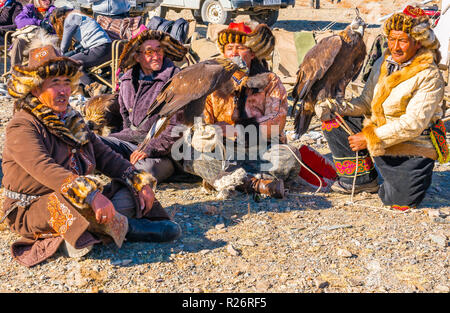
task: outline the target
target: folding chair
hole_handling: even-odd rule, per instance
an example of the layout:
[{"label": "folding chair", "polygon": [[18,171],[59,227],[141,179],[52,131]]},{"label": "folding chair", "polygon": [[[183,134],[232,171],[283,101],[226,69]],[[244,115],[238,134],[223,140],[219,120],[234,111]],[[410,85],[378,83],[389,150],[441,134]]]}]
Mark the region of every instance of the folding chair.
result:
[{"label": "folding chair", "polygon": [[4,64],[4,70],[2,75],[2,79],[6,81],[6,77],[9,73],[8,68],[7,57],[8,59],[8,38],[15,32],[13,31],[8,31],[5,33],[4,40],[3,54]]},{"label": "folding chair", "polygon": [[[114,94],[115,92],[117,80],[116,74],[118,67],[118,63],[120,54],[120,50],[121,44],[126,42],[126,40],[114,40],[112,43],[112,49],[111,60],[97,66],[92,67],[87,69],[87,73],[93,76],[98,80],[111,89]],[[110,67],[111,71],[110,76],[111,74],[111,78],[109,81],[104,77],[105,75],[101,73],[103,69],[109,67]]]}]

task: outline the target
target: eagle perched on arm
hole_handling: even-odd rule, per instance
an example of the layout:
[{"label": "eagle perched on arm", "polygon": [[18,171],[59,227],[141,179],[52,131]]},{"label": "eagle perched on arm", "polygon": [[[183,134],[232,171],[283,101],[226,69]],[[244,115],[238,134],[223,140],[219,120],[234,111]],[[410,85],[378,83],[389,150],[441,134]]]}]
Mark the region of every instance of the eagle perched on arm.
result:
[{"label": "eagle perched on arm", "polygon": [[204,108],[207,96],[213,92],[217,91],[226,96],[235,90],[231,79],[233,74],[239,70],[246,72],[248,71],[247,65],[239,56],[232,59],[219,58],[208,60],[195,64],[184,69],[175,75],[165,84],[157,98],[150,106],[147,112],[147,116],[154,114],[159,114],[159,119],[151,128],[145,139],[140,145],[138,149],[142,150],[147,145],[151,138],[157,137],[165,128],[172,116],[181,109],[183,110],[183,124],[190,126],[194,124],[194,118],[202,115]]},{"label": "eagle perched on arm", "polygon": [[356,9],[357,17],[343,31],[338,34],[325,38],[319,42],[307,52],[297,74],[297,80],[292,95],[294,99],[291,117],[294,113],[297,102],[300,100],[300,107],[294,122],[296,133],[300,136],[307,131],[314,113],[314,107],[317,102],[330,98],[340,100],[344,99],[346,87],[350,81],[356,79],[362,67],[366,52],[366,47],[363,41],[363,35],[366,24],[359,15],[359,10]]}]

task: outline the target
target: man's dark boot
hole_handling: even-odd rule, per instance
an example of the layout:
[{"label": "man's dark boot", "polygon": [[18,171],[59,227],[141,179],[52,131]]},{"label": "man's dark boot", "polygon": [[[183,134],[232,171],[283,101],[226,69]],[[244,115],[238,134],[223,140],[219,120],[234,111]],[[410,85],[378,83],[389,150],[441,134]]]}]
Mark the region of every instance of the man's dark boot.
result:
[{"label": "man's dark boot", "polygon": [[125,238],[129,241],[159,242],[166,242],[175,240],[181,236],[181,230],[180,226],[176,223],[170,220],[151,221],[145,218],[139,219],[132,218],[128,218],[128,231]]},{"label": "man's dark boot", "polygon": [[270,180],[258,179],[250,175],[249,175],[244,179],[244,183],[240,186],[237,189],[247,193],[251,193],[254,192],[258,194],[268,195],[268,196],[281,199],[284,198],[284,184],[283,180]]}]

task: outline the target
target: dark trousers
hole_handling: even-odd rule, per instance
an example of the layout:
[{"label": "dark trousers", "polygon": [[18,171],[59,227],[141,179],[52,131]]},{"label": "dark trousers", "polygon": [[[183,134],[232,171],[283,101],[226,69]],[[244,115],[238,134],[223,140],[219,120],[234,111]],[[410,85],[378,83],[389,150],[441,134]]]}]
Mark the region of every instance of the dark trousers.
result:
[{"label": "dark trousers", "polygon": [[82,70],[84,74],[80,79],[81,83],[86,86],[90,84],[95,81],[88,73],[87,70],[91,68],[102,64],[110,60],[112,56],[112,52],[111,48],[113,43],[105,43],[105,44],[95,47],[73,55],[71,58],[82,62],[83,63]]},{"label": "dark trousers", "polygon": [[[358,166],[356,166],[356,157],[355,152],[351,150],[348,141],[349,136],[334,120],[322,123],[322,129],[331,151],[338,176],[339,181],[346,185],[352,185],[356,169],[357,173],[356,185],[366,184],[378,178],[377,168],[384,180],[380,188],[378,194],[384,205],[417,207],[421,202],[425,196],[427,190],[431,184],[434,160],[422,157],[396,156],[382,156],[374,158],[376,169],[367,150],[358,151]],[[361,132],[363,117],[344,117],[344,119],[354,133]]]},{"label": "dark trousers", "polygon": [[[175,173],[175,166],[172,160],[168,157],[164,157],[162,158],[146,158],[137,162],[134,166],[138,169],[146,171],[154,176],[158,183],[160,183],[166,180]],[[137,149],[137,145],[112,137],[102,137],[98,137],[113,150],[118,153],[122,155],[125,159],[129,160],[132,153]]]}]

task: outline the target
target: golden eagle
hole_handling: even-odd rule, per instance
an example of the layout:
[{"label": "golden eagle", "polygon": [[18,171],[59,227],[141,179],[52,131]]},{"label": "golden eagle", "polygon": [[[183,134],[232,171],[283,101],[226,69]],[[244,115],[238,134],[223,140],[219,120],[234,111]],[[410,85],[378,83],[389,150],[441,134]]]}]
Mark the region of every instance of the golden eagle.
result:
[{"label": "golden eagle", "polygon": [[297,73],[297,80],[292,95],[294,99],[291,117],[295,112],[296,103],[300,100],[299,110],[295,118],[294,124],[296,132],[299,137],[307,131],[314,113],[314,106],[319,101],[329,98],[340,100],[344,99],[346,87],[350,81],[356,79],[362,67],[366,52],[366,47],[363,41],[363,35],[366,24],[359,15],[358,9],[356,9],[357,15],[355,19],[341,33],[323,39],[308,51]]},{"label": "golden eagle", "polygon": [[239,56],[231,60],[224,58],[217,58],[204,61],[185,68],[172,77],[164,86],[156,99],[150,106],[147,112],[147,116],[155,114],[159,114],[159,119],[152,127],[144,140],[139,147],[141,151],[152,138],[157,137],[165,128],[173,114],[183,109],[183,124],[190,126],[194,124],[194,118],[202,115],[204,108],[206,99],[208,95],[215,91],[220,92],[222,96],[228,95],[235,90],[231,79],[233,74],[238,70],[247,71],[247,66]]}]

